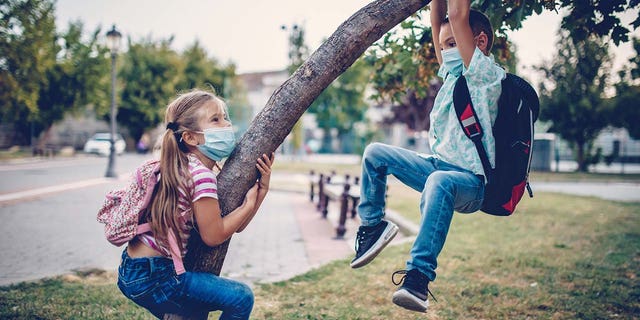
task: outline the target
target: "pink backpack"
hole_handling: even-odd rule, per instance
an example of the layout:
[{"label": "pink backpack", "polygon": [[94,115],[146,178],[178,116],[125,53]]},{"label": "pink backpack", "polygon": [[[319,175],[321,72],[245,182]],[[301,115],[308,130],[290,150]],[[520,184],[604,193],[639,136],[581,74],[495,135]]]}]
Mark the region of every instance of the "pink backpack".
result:
[{"label": "pink backpack", "polygon": [[[137,235],[151,231],[151,227],[149,223],[145,223],[139,224],[141,214],[150,203],[160,170],[160,165],[158,160],[148,160],[136,169],[127,187],[120,189],[115,189],[107,193],[106,198],[97,215],[98,222],[105,224],[105,236],[109,242],[116,246],[121,246],[133,239]],[[171,231],[168,236],[170,251],[177,275],[185,272],[179,248],[174,234]]]}]

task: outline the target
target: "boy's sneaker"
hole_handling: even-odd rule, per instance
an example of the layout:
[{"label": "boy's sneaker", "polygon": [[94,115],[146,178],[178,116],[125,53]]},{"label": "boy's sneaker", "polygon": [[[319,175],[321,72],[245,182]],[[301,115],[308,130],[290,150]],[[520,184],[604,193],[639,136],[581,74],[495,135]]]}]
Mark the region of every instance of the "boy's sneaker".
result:
[{"label": "boy's sneaker", "polygon": [[[431,295],[435,302],[437,301],[428,288],[429,279],[422,273],[416,269],[410,270],[402,270],[394,272],[392,276],[392,282],[396,285],[402,285],[393,295],[392,299],[393,303],[406,309],[419,312],[426,312],[429,305],[427,294]],[[400,281],[396,282],[394,278],[398,274],[403,275]]]},{"label": "boy's sneaker", "polygon": [[356,255],[350,265],[353,268],[359,268],[371,262],[394,237],[398,231],[398,227],[390,221],[383,220],[375,226],[360,226],[356,238],[355,245]]}]

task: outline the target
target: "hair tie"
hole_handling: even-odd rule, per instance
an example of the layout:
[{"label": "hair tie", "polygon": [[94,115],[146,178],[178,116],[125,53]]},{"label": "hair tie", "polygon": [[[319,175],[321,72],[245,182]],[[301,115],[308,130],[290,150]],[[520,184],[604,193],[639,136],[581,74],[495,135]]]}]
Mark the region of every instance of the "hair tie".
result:
[{"label": "hair tie", "polygon": [[166,126],[166,129],[169,129],[175,132],[176,131],[180,128],[179,127],[178,123],[174,122],[168,122]]}]

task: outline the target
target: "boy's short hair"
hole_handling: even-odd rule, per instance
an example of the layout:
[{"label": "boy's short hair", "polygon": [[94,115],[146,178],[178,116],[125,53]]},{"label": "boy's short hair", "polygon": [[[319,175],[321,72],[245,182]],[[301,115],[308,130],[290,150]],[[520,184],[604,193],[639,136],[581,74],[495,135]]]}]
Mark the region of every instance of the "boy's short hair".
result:
[{"label": "boy's short hair", "polygon": [[[487,52],[490,52],[493,44],[494,38],[494,34],[492,26],[490,21],[486,15],[480,11],[473,9],[471,9],[469,13],[469,23],[472,30],[474,36],[476,36],[483,32],[487,35]],[[447,17],[441,24],[449,24],[449,18]]]}]

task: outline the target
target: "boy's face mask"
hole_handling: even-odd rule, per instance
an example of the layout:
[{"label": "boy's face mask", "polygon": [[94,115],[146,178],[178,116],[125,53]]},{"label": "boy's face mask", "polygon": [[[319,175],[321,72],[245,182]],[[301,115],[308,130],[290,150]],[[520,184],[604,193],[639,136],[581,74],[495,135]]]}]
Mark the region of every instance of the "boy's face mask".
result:
[{"label": "boy's face mask", "polygon": [[453,75],[458,76],[462,73],[463,65],[463,60],[461,56],[457,47],[456,47],[440,51],[442,56],[443,64],[448,71]]},{"label": "boy's face mask", "polygon": [[204,144],[197,146],[200,151],[211,160],[218,161],[229,156],[235,147],[236,142],[234,133],[232,127],[213,128],[205,129],[203,132],[205,140]]}]

